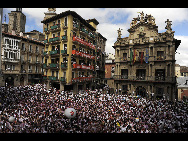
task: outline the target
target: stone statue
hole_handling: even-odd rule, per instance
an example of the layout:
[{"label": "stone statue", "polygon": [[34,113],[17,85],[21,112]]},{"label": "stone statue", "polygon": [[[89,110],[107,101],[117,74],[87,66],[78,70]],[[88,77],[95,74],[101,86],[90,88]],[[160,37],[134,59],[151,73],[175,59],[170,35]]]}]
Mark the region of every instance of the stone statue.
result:
[{"label": "stone statue", "polygon": [[48,8],[48,11],[54,13],[56,12],[56,8]]},{"label": "stone statue", "polygon": [[164,22],[167,23],[166,27],[164,28],[170,31],[172,31],[171,24],[172,26],[171,22],[173,21],[169,21],[169,19],[167,19],[167,21]]},{"label": "stone statue", "polygon": [[133,18],[134,20],[133,19],[130,25],[130,28],[134,27],[137,23],[138,18]]},{"label": "stone statue", "polygon": [[118,38],[121,38],[121,34],[122,36],[121,31],[123,29],[118,28],[120,29],[116,31],[118,31]]},{"label": "stone statue", "polygon": [[136,13],[140,13],[140,22],[144,22],[144,15],[143,10],[142,12],[138,12]]},{"label": "stone statue", "polygon": [[148,16],[148,23],[154,25],[155,25],[155,19],[151,14],[149,15]]}]

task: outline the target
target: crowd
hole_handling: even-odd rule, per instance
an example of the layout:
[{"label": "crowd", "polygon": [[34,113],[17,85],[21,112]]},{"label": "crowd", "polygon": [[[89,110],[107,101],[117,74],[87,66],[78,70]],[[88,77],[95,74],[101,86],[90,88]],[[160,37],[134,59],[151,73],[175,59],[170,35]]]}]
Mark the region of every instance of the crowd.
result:
[{"label": "crowd", "polygon": [[[188,122],[187,103],[181,102],[176,102],[174,103],[163,99],[159,100],[152,100],[139,97],[123,95],[109,94],[108,87],[98,90],[93,91],[89,90],[85,91],[79,91],[78,95],[70,91],[59,91],[54,88],[46,89],[44,85],[40,84],[32,86],[31,85],[15,87],[0,87],[0,133],[187,133]],[[69,107],[76,109],[76,117],[71,119],[65,118],[64,113],[65,109]],[[16,118],[15,122],[9,122],[10,115]]]}]

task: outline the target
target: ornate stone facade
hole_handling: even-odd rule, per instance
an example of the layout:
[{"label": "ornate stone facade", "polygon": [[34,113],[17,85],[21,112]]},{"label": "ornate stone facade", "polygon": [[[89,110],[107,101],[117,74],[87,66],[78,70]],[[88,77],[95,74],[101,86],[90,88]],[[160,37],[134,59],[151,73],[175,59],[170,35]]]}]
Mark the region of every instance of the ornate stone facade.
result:
[{"label": "ornate stone facade", "polygon": [[151,15],[145,15],[145,17],[143,12],[139,12],[140,14],[137,18],[133,18],[133,19],[128,30],[129,34],[129,37],[121,38],[121,29],[118,30],[118,35],[117,40],[114,44],[113,48],[115,49],[115,63],[116,63],[114,79],[115,81],[115,89],[119,89],[122,94],[127,93],[133,93],[136,95],[149,96],[154,92],[154,98],[160,98],[164,96],[168,99],[173,100],[177,97],[176,92],[175,63],[175,52],[179,45],[181,41],[174,38],[174,32],[171,27],[171,22],[168,18],[166,22],[167,24],[165,28],[167,32],[158,33],[158,27],[155,23],[155,18]]}]

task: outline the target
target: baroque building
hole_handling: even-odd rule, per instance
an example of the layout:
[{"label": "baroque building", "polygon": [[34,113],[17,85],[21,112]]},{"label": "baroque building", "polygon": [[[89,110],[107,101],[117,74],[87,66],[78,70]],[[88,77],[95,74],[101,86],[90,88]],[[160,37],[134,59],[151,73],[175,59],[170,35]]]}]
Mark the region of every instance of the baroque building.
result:
[{"label": "baroque building", "polygon": [[92,19],[86,20],[84,19],[74,11],[66,11],[59,14],[55,14],[56,8],[48,8],[48,12],[46,13],[43,22],[43,30],[45,34],[45,39],[44,41],[45,45],[44,54],[43,52],[44,60],[43,69],[45,69],[43,79],[47,85],[48,88],[52,86],[58,89],[63,90],[73,90],[76,94],[80,88],[81,89],[85,90],[88,88],[94,89],[96,86],[96,82],[99,85],[105,82],[101,80],[104,78],[104,55],[106,40],[106,38],[96,31],[97,26],[99,23],[96,19]]},{"label": "baroque building", "polygon": [[115,49],[115,66],[114,85],[115,89],[120,90],[120,93],[124,94],[127,93],[133,93],[134,95],[149,96],[153,95],[155,99],[156,98],[160,98],[164,96],[168,99],[171,100],[177,99],[177,92],[175,72],[175,53],[182,40],[174,39],[174,32],[171,27],[171,21],[168,19],[164,22],[168,24],[165,26],[166,32],[158,33],[158,27],[155,23],[155,18],[151,15],[146,15],[142,12],[140,12],[140,17],[138,14],[138,17],[133,19],[128,30],[130,36],[128,37],[121,38],[121,29],[118,30],[118,36],[117,40],[114,44],[113,48]]}]

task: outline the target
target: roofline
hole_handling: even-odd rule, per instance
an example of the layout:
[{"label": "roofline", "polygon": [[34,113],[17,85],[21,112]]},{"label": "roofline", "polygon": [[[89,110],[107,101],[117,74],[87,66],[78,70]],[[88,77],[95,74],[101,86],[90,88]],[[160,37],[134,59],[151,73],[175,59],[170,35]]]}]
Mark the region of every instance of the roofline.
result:
[{"label": "roofline", "polygon": [[97,25],[100,23],[94,18],[95,19],[89,19],[85,21],[92,22]]},{"label": "roofline", "polygon": [[58,19],[66,16],[71,15],[74,17],[79,19],[82,23],[88,27],[93,31],[95,31],[97,30],[84,19],[78,14],[74,11],[72,11],[68,10],[68,11],[63,12],[54,16],[50,18],[44,19],[46,20],[44,20],[40,22],[45,24]]},{"label": "roofline", "polygon": [[7,36],[10,37],[20,39],[24,41],[25,39],[25,41],[29,41],[29,42],[41,45],[45,46],[45,44],[43,42],[35,40],[29,39],[29,38],[17,35],[13,35],[10,33],[2,32],[2,35],[6,36],[7,38]]},{"label": "roofline", "polygon": [[98,32],[97,32],[99,36],[100,37],[104,39],[106,41],[108,40]]}]

